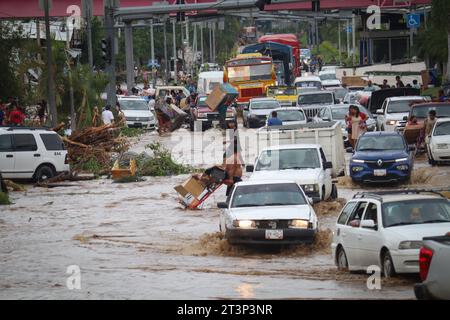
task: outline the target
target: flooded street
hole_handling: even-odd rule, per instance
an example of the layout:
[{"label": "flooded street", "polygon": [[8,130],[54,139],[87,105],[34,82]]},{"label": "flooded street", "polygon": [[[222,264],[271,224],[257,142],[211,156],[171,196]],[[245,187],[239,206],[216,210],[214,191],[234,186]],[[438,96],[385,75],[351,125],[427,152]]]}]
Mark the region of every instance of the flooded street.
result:
[{"label": "flooded street", "polygon": [[[72,186],[49,188],[38,188],[28,184],[26,192],[11,192],[13,205],[0,207],[0,299],[237,299],[241,298],[276,299],[414,299],[413,284],[417,278],[401,277],[388,281],[382,280],[382,290],[368,290],[366,284],[368,275],[338,272],[332,260],[330,247],[331,231],[342,204],[360,189],[344,183],[339,185],[339,201],[321,204],[315,207],[319,219],[320,231],[315,244],[310,247],[300,247],[265,249],[229,246],[219,233],[219,211],[215,203],[225,200],[225,187],[221,188],[204,203],[200,210],[190,211],[184,210],[173,187],[186,179],[188,175],[171,177],[146,177],[144,182],[126,183],[114,183],[108,179],[67,183]],[[81,290],[69,290],[66,285],[68,266],[79,266],[81,273]],[[133,150],[142,153],[145,145],[158,139],[169,148],[173,147],[170,137],[159,138],[151,132],[140,138]],[[441,178],[449,174],[449,167],[439,167]],[[428,165],[421,159],[417,167],[429,170]],[[422,177],[418,177],[420,183],[429,183]],[[427,180],[431,174],[423,173]]]}]

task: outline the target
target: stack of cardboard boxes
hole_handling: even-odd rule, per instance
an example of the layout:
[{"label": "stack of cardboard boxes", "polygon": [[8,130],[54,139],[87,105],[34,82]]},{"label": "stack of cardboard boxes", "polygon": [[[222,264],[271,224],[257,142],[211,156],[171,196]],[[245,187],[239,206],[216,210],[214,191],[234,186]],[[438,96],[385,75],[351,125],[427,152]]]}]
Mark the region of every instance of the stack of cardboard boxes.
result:
[{"label": "stack of cardboard boxes", "polygon": [[234,87],[227,83],[223,83],[225,84],[220,84],[214,87],[213,91],[209,94],[205,102],[212,111],[216,111],[220,106],[224,104],[229,105],[234,102],[238,95],[237,91]]}]

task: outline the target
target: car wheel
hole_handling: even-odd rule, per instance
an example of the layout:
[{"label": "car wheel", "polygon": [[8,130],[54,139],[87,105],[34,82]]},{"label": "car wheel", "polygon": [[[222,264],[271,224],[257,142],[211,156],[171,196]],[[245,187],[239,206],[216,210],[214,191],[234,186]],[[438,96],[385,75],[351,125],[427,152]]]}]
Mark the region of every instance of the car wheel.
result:
[{"label": "car wheel", "polygon": [[386,251],[383,256],[382,259],[382,267],[383,273],[386,278],[390,278],[395,276],[396,274],[394,265],[390,254],[389,251]]},{"label": "car wheel", "polygon": [[36,171],[34,176],[34,180],[37,182],[42,182],[47,180],[55,176],[55,170],[51,167],[47,165],[41,165]]},{"label": "car wheel", "polygon": [[323,186],[322,189],[322,193],[321,200],[324,201],[325,199],[325,186]]},{"label": "car wheel", "polygon": [[336,261],[337,267],[339,271],[348,271],[348,262],[345,251],[344,250],[342,247],[339,247],[339,248],[336,255]]},{"label": "car wheel", "polygon": [[435,166],[437,163],[433,158],[429,150],[428,151],[428,147],[427,150],[428,162],[431,166]]},{"label": "car wheel", "polygon": [[336,184],[333,184],[332,187],[331,198],[333,199],[337,199],[338,197],[338,192]]}]

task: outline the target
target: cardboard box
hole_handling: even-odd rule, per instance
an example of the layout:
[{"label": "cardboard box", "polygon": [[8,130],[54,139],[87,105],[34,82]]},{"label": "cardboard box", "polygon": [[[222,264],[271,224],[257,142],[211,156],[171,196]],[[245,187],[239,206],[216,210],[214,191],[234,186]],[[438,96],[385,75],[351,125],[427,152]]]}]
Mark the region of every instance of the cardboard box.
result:
[{"label": "cardboard box", "polygon": [[174,189],[184,198],[189,194],[198,199],[199,199],[205,190],[206,187],[196,179],[192,177],[187,180],[181,184],[175,187]]},{"label": "cardboard box", "polygon": [[366,86],[368,82],[368,81],[358,76],[345,76],[340,80],[342,80],[342,84],[344,84],[348,86]]},{"label": "cardboard box", "polygon": [[237,90],[229,84],[225,83],[226,84],[221,84],[216,86],[208,96],[205,102],[212,111],[216,111],[222,103],[230,102],[237,98],[238,94]]}]

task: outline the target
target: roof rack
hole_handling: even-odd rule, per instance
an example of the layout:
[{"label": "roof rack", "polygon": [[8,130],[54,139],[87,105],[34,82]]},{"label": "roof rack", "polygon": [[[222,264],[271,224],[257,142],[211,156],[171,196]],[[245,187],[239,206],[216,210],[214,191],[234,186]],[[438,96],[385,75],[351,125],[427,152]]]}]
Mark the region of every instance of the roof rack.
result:
[{"label": "roof rack", "polygon": [[376,198],[376,199],[381,201],[382,203],[382,196],[386,195],[407,194],[414,194],[431,193],[437,195],[441,197],[446,198],[441,192],[446,191],[450,191],[450,187],[446,188],[432,189],[406,189],[390,190],[380,191],[360,192],[356,193],[353,197],[353,199],[368,198]]},{"label": "roof rack", "polygon": [[44,130],[48,131],[52,129],[49,127],[35,127],[17,126],[0,126],[0,129],[4,129],[8,131],[21,130]]}]

